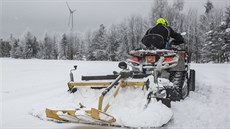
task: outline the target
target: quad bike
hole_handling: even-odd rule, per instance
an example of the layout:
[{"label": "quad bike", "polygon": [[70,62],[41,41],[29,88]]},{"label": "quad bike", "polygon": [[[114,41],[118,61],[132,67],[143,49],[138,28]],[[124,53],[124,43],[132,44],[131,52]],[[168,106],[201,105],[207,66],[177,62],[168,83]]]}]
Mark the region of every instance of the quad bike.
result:
[{"label": "quad bike", "polygon": [[140,74],[144,74],[148,75],[150,74],[154,76],[154,83],[157,84],[157,91],[150,91],[148,97],[149,102],[151,98],[155,98],[158,100],[162,100],[162,101],[166,106],[171,107],[170,102],[173,101],[180,101],[180,100],[185,98],[189,95],[189,91],[194,91],[195,89],[195,70],[191,69],[190,68],[189,59],[187,54],[186,51],[180,50],[135,50],[130,52],[130,57],[131,58],[127,59],[127,63],[130,67],[134,73]]},{"label": "quad bike", "polygon": [[[109,101],[105,104],[103,104],[104,98],[108,96],[108,94],[112,96],[113,100],[118,96],[120,91],[125,87],[143,87],[140,89],[147,91],[147,95],[146,98],[147,102],[145,106],[147,108],[152,99],[157,99],[155,100],[160,101],[168,107],[171,107],[171,101],[179,101],[186,98],[189,94],[189,91],[195,91],[195,71],[192,69],[190,69],[190,64],[188,53],[184,50],[172,50],[158,49],[156,48],[152,50],[143,50],[145,49],[135,50],[131,51],[129,57],[126,61],[120,62],[118,65],[121,70],[119,73],[114,71],[112,75],[90,76],[82,76],[81,81],[76,83],[74,80],[73,71],[78,70],[76,65],[70,72],[70,82],[68,82],[68,91],[71,93],[77,93],[79,87],[90,87],[93,89],[103,89],[98,99],[98,107],[89,108],[85,108],[83,104],[80,103],[80,108],[71,110],[58,110],[46,109],[46,116],[52,119],[64,122],[73,122],[91,124],[96,124],[114,126],[122,126],[116,124],[116,118],[106,112],[111,106],[111,101]],[[153,80],[150,80],[149,77],[153,77]],[[136,79],[139,81],[132,81]],[[110,92],[113,90],[112,95]],[[145,81],[140,81],[142,79]],[[107,80],[109,81],[102,81]]]}]

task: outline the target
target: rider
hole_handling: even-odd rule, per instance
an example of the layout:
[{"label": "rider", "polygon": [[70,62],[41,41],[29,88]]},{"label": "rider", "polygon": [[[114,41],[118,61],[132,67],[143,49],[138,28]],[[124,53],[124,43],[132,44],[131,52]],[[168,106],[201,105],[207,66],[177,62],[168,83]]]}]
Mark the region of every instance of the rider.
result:
[{"label": "rider", "polygon": [[[184,39],[181,35],[181,34],[175,32],[172,28],[168,26],[168,23],[166,19],[164,18],[159,18],[156,23],[156,25],[152,28],[149,29],[146,33],[141,41],[147,48],[152,49],[150,48],[155,47],[159,49],[170,49],[171,45],[178,45],[184,43]],[[173,38],[173,40],[169,42],[170,38]]]}]

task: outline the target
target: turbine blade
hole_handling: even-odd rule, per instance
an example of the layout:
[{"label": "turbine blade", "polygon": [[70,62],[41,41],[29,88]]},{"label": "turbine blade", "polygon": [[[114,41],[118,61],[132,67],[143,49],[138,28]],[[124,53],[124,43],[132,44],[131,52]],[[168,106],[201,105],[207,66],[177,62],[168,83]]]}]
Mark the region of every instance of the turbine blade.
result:
[{"label": "turbine blade", "polygon": [[67,2],[66,0],[66,2],[67,6],[71,14],[72,11],[69,6]]}]

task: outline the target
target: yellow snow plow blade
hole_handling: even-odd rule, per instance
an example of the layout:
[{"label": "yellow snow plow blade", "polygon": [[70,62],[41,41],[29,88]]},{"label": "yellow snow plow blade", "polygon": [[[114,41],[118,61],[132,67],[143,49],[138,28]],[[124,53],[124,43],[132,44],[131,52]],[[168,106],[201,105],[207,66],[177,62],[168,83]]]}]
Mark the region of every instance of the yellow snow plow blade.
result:
[{"label": "yellow snow plow blade", "polygon": [[[71,89],[75,86],[84,87],[84,86],[97,87],[107,87],[113,83],[111,82],[68,82],[68,86],[70,90]],[[147,83],[145,82],[140,82],[124,81],[120,81],[119,83],[122,87],[129,86],[143,86]]]},{"label": "yellow snow plow blade", "polygon": [[[101,123],[113,125],[116,121],[116,119],[112,116],[106,113],[106,112],[110,106],[113,102],[115,98],[118,94],[120,89],[125,87],[128,86],[137,86],[145,88],[144,87],[144,86],[148,87],[149,81],[150,80],[140,82],[136,82],[130,81],[126,78],[132,77],[133,73],[129,71],[125,71],[127,72],[121,72],[119,76],[112,82],[77,82],[71,81],[67,84],[70,90],[75,88],[76,87],[83,87],[87,86],[94,87],[101,87],[101,86],[105,87],[105,88],[99,97],[98,108],[99,109],[93,108],[85,108],[80,102],[80,109],[72,110],[56,110],[46,109],[46,116],[49,118],[66,122],[90,123]],[[114,92],[105,106],[103,106],[103,101],[106,94],[113,88],[115,88]]]},{"label": "yellow snow plow blade", "polygon": [[53,110],[46,108],[45,112],[47,117],[50,118],[62,121],[69,121],[62,118],[61,118],[56,114],[60,111],[64,113],[68,113],[70,115],[74,115],[76,111],[77,110]]},{"label": "yellow snow plow blade", "polygon": [[[46,116],[49,118],[55,119],[61,121],[67,122],[71,122],[71,120],[67,119],[64,118],[74,118],[84,122],[85,120],[87,123],[87,120],[82,119],[82,116],[83,115],[86,117],[89,117],[95,120],[96,120],[107,123],[107,124],[111,124],[115,122],[116,120],[113,116],[106,114],[108,113],[102,112],[94,108],[91,108],[91,110],[59,110],[53,110],[46,108]],[[61,112],[63,114],[65,114],[65,117],[62,118],[59,114]],[[81,116],[81,117],[78,118],[78,115]],[[82,115],[82,111],[85,113],[83,114]],[[79,115],[78,113],[79,111]]]}]

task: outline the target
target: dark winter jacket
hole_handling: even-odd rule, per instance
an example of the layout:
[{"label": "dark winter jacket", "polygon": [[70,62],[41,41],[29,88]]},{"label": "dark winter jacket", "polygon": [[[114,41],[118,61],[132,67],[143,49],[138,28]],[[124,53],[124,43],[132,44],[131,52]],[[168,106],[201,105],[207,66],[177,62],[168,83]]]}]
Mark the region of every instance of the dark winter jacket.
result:
[{"label": "dark winter jacket", "polygon": [[168,49],[167,46],[167,45],[169,41],[170,37],[174,39],[175,40],[171,41],[171,45],[178,45],[184,43],[184,39],[181,35],[181,34],[175,32],[171,27],[167,26],[163,26],[162,24],[159,24],[155,26],[154,27],[149,29],[144,36],[142,40],[142,43],[148,48],[152,47],[153,46],[159,49]]}]

